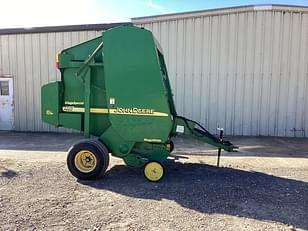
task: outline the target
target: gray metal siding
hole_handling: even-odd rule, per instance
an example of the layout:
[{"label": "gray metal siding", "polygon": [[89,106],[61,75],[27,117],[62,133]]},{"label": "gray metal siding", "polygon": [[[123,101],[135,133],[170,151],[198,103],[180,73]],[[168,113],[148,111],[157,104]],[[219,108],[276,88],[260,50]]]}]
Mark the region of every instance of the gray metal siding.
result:
[{"label": "gray metal siding", "polygon": [[[224,127],[227,134],[241,135],[289,136],[308,137],[308,8],[295,7],[274,7],[261,8],[257,10],[253,7],[219,10],[132,19],[135,24],[151,30],[162,45],[165,55],[178,113],[200,122],[215,133],[217,126]],[[0,34],[0,74],[12,74],[14,79],[15,121],[15,130],[24,131],[72,131],[64,128],[57,129],[42,122],[40,116],[40,91],[42,84],[60,79],[60,74],[55,67],[55,54],[63,49],[100,35],[98,31],[75,31],[71,32],[28,33],[16,34]]]},{"label": "gray metal siding", "polygon": [[164,51],[173,90],[176,107],[179,113],[202,123],[212,132],[216,132],[217,126],[224,127],[227,134],[242,135],[285,136],[308,137],[308,16],[308,12],[291,12],[292,8],[287,11],[255,11],[238,13],[234,12],[220,15],[212,15],[196,16],[192,13],[188,16],[182,16],[177,19],[166,16],[132,20],[137,25],[152,31],[161,44]]},{"label": "gray metal siding", "polygon": [[60,79],[60,73],[55,67],[55,54],[63,49],[95,37],[99,36],[102,32],[90,31],[81,31],[79,32],[62,32],[40,33],[18,34],[0,35],[0,74],[9,74],[13,75],[14,83],[14,109],[15,119],[14,129],[20,131],[62,131],[66,132],[72,130],[60,128],[55,128],[41,121],[40,100],[41,86],[49,82],[55,81]]}]

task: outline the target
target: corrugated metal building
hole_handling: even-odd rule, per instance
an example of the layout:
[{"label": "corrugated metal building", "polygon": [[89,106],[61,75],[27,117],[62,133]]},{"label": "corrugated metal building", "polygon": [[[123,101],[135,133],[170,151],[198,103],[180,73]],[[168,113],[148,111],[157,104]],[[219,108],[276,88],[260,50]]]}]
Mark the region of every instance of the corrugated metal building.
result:
[{"label": "corrugated metal building", "polygon": [[203,11],[138,18],[132,19],[133,23],[152,31],[161,44],[164,51],[175,96],[175,101],[178,112],[204,124],[211,132],[215,132],[217,126],[224,127],[227,134],[242,135],[287,136],[308,137],[308,7],[268,5],[266,6],[251,6]]},{"label": "corrugated metal building", "polygon": [[[227,134],[238,135],[292,136],[303,137],[308,137],[308,7],[271,5],[269,6],[251,6],[211,10],[137,18],[133,18],[132,22],[137,25],[151,30],[162,45],[167,63],[177,109],[179,113],[198,121],[205,125],[212,132],[216,132],[216,126],[224,127]],[[23,30],[0,30],[0,74],[8,74],[14,77],[14,129],[22,131],[57,131],[40,120],[40,85],[59,79],[59,73],[54,66],[54,58],[57,51],[99,35],[101,30],[107,29],[111,25],[95,25],[91,26],[63,27]]]},{"label": "corrugated metal building", "polygon": [[23,29],[4,29],[0,30],[0,76],[13,76],[14,90],[14,125],[13,129],[19,131],[72,131],[64,128],[57,129],[47,124],[42,122],[40,106],[41,104],[40,96],[41,92],[41,86],[49,82],[55,81],[60,79],[60,72],[56,69],[55,62],[56,53],[63,49],[80,43],[101,35],[101,32],[116,26],[122,25],[128,23],[115,23],[111,24],[97,24],[87,25],[67,26],[47,27]]}]

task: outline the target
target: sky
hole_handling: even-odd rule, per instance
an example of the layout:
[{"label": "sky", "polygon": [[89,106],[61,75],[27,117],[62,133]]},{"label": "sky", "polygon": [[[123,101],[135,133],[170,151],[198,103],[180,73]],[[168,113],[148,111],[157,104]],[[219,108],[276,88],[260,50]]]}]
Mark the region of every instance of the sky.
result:
[{"label": "sky", "polygon": [[0,28],[27,28],[43,26],[73,25],[82,24],[108,23],[117,22],[128,22],[133,17],[137,17],[164,14],[218,8],[246,5],[281,4],[308,6],[308,0],[253,0],[202,0],[0,0],[1,5],[0,22]]}]

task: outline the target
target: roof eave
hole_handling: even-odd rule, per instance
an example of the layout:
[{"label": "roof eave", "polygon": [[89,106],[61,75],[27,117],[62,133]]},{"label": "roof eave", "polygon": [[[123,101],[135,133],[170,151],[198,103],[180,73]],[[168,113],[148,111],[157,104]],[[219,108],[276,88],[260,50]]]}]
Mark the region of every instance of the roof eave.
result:
[{"label": "roof eave", "polygon": [[250,12],[259,11],[282,11],[287,12],[304,13],[308,13],[308,6],[283,5],[273,4],[266,4],[262,5],[249,5],[233,7],[213,9],[196,11],[183,12],[179,13],[173,13],[169,14],[157,15],[142,17],[136,17],[131,19],[134,24],[139,24],[158,21],[172,20],[189,18],[193,18],[207,16],[211,16],[227,14],[236,13]]},{"label": "roof eave", "polygon": [[72,25],[58,26],[43,27],[23,28],[16,28],[0,29],[0,35],[9,34],[19,34],[38,33],[43,33],[60,32],[81,31],[100,31],[109,29],[115,27],[125,25],[132,25],[132,23],[130,22],[120,22],[118,23],[114,23],[94,24]]}]

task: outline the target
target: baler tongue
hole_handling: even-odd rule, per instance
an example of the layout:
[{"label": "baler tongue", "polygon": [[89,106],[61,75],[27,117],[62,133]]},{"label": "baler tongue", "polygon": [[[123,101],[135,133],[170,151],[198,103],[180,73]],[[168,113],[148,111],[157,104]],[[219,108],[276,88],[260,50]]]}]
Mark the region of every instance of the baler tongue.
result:
[{"label": "baler tongue", "polygon": [[223,139],[223,129],[221,128],[217,129],[220,131],[220,135],[216,136],[212,134],[208,131],[200,124],[194,121],[181,116],[176,116],[175,119],[175,125],[174,132],[177,133],[181,133],[185,135],[189,135],[199,140],[214,146],[218,148],[218,153],[217,166],[219,166],[220,157],[221,153],[221,149],[224,149],[225,151],[232,152],[236,152],[238,148],[238,147],[233,145],[230,141],[224,140]]}]

